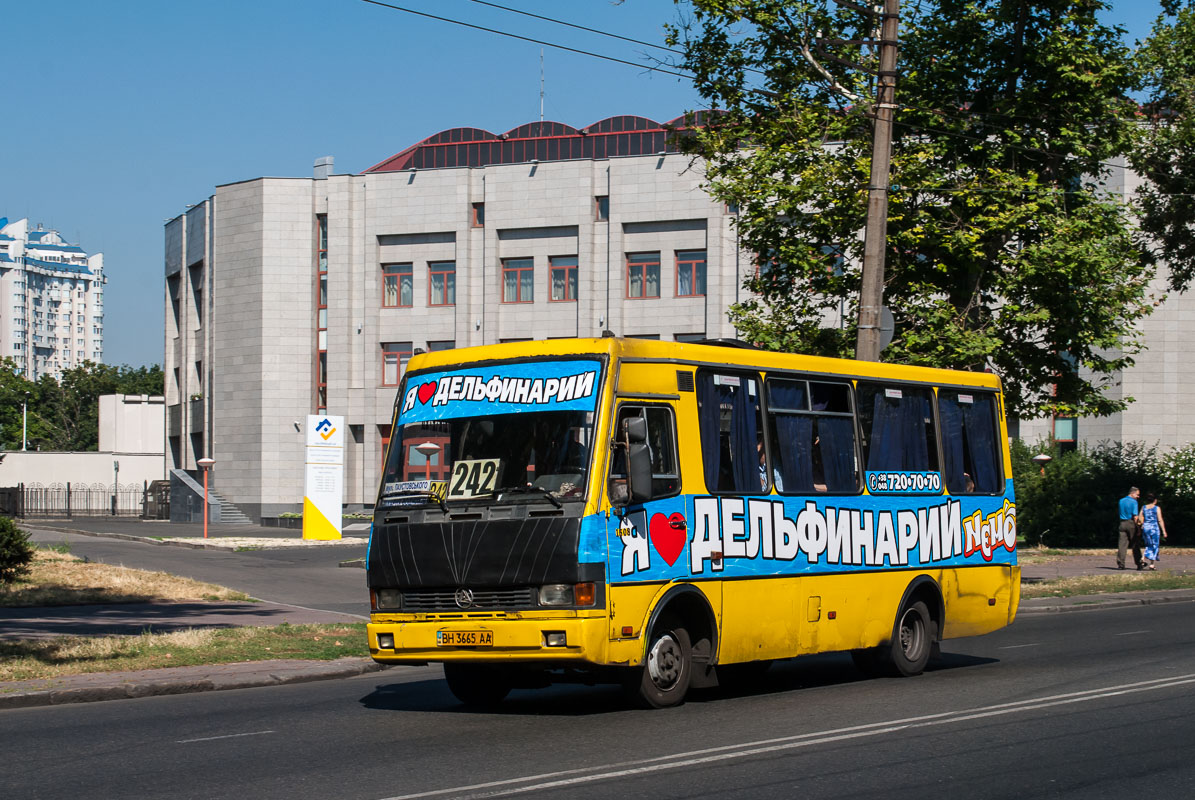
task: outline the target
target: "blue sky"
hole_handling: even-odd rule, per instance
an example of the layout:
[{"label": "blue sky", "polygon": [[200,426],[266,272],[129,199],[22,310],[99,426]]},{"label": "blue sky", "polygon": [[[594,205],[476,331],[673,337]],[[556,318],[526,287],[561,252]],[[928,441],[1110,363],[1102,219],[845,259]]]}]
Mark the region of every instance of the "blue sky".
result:
[{"label": "blue sky", "polygon": [[[142,0],[102,3],[92,0],[29,0],[4,4],[6,112],[0,126],[0,217],[41,222],[91,253],[103,251],[109,282],[106,292],[105,361],[135,365],[161,363],[163,348],[163,222],[210,195],[219,184],[265,176],[310,176],[315,158],[332,154],[337,173],[358,172],[441,130],[466,124],[499,133],[540,117],[540,46],[351,0],[212,0],[187,4]],[[664,122],[702,104],[682,79],[546,47],[544,118],[579,127],[615,114],[636,114]],[[500,4],[645,41],[663,42],[663,24],[677,17],[673,0],[498,0]],[[647,48],[503,12],[468,0],[394,0],[392,4],[645,64]],[[1115,0],[1106,20],[1126,27],[1128,42],[1145,37],[1158,11],[1157,0]]]}]

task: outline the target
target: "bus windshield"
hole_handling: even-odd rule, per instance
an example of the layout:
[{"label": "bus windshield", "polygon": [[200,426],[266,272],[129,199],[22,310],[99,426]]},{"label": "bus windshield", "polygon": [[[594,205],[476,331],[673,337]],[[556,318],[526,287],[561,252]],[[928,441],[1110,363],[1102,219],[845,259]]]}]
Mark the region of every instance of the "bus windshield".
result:
[{"label": "bus windshield", "polygon": [[587,481],[592,450],[593,412],[569,411],[544,411],[413,423],[399,426],[391,448],[382,487],[382,502],[405,505],[472,500],[515,500],[517,495],[547,494],[556,499],[582,497]]},{"label": "bus windshield", "polygon": [[491,368],[477,367],[414,376],[401,400],[381,487],[379,506],[440,506],[446,509],[448,504],[500,504],[583,499],[590,472],[600,365],[591,361],[510,363]]}]

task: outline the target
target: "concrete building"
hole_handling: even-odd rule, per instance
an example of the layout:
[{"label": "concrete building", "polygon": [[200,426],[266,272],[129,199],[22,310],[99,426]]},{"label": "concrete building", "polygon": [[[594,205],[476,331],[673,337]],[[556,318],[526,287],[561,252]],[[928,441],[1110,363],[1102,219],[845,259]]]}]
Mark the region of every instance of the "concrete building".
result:
[{"label": "concrete building", "polygon": [[56,230],[43,230],[41,224],[31,231],[27,218],[10,223],[6,218],[0,218],[0,357],[11,357],[28,380],[37,381],[43,374],[59,378],[63,370],[79,366],[86,360],[98,363],[103,362],[103,287],[106,282],[102,253],[88,255],[80,246],[67,243]]},{"label": "concrete building", "polygon": [[140,509],[143,488],[165,477],[164,456],[164,398],[160,396],[134,395],[105,395],[98,398],[98,451],[78,452],[43,451],[0,451],[0,487],[22,487],[35,493],[42,492],[41,499],[53,497],[60,503],[65,503],[65,489],[71,487],[74,513],[108,513],[110,496],[120,493],[121,508],[127,511]]},{"label": "concrete building", "polygon": [[217,187],[215,194],[168,223],[165,228],[167,425],[167,466],[192,470],[204,455],[217,460],[211,479],[225,497],[255,518],[302,507],[304,420],[309,413],[344,414],[348,428],[344,501],[350,506],[373,504],[396,388],[413,352],[513,340],[615,334],[680,339],[734,336],[724,310],[739,298],[744,271],[755,267],[737,248],[731,212],[701,191],[701,173],[669,146],[664,126],[642,117],[609,118],[581,130],[557,123],[531,123],[500,135],[466,127],[444,131],[356,175],[333,175],[331,158],[319,159],[313,178],[263,178]]}]

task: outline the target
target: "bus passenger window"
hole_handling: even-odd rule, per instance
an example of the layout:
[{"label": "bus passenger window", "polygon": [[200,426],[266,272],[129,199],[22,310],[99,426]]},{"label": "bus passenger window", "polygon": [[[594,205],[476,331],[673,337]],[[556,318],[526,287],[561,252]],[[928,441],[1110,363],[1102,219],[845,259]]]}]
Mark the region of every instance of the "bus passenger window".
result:
[{"label": "bus passenger window", "polygon": [[[635,406],[623,405],[619,410],[616,425],[616,438],[621,437],[624,420],[631,417],[644,417],[647,421],[647,442],[651,453],[652,471],[652,499],[677,495],[680,485],[674,422],[671,409],[665,406]],[[626,468],[625,450],[616,447],[611,460],[609,487],[611,499],[616,500],[621,493],[625,498]]]},{"label": "bus passenger window", "polygon": [[939,471],[937,441],[929,389],[927,387],[860,382],[858,384],[858,404],[864,459],[867,471]]},{"label": "bus passenger window", "polygon": [[771,440],[775,443],[773,455],[778,476],[775,480],[777,490],[784,494],[806,494],[815,492],[854,493],[858,491],[859,483],[855,447],[855,434],[849,384],[785,379],[768,379],[767,384]]},{"label": "bus passenger window", "polygon": [[724,491],[760,494],[766,481],[766,470],[762,482],[759,461],[759,445],[762,440],[761,405],[757,379],[743,375],[730,375],[701,372],[698,377],[697,393],[700,437],[707,491]]},{"label": "bus passenger window", "polygon": [[942,433],[944,477],[948,491],[952,494],[974,493],[993,494],[1003,491],[998,437],[996,396],[986,392],[940,389],[938,393],[938,407]]}]

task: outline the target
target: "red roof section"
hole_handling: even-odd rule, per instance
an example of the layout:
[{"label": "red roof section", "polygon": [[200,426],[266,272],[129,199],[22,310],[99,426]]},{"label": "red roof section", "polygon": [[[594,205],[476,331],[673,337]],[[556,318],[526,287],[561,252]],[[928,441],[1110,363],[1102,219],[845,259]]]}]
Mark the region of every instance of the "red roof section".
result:
[{"label": "red roof section", "polygon": [[609,117],[580,130],[558,122],[538,121],[525,124],[499,135],[478,128],[461,127],[444,130],[365,170],[363,174],[427,168],[466,167],[590,158],[596,159],[677,151],[676,138],[682,130],[693,124],[702,125],[716,112],[700,111],[690,120],[683,116],[662,124],[644,117],[628,115]]}]

